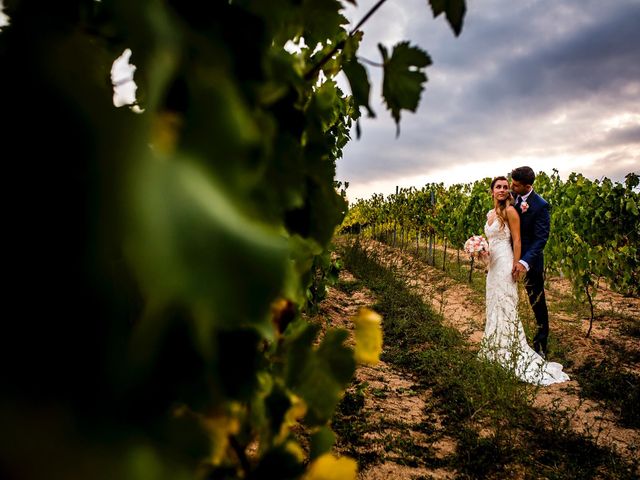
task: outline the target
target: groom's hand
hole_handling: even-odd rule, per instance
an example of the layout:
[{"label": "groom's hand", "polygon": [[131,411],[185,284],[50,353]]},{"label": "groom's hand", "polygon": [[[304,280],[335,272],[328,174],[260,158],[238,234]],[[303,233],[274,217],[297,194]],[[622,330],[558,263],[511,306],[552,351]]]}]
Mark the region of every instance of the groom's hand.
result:
[{"label": "groom's hand", "polygon": [[518,281],[521,277],[522,275],[526,273],[526,269],[522,263],[518,262],[514,262],[514,264],[512,270],[512,274],[514,281]]}]

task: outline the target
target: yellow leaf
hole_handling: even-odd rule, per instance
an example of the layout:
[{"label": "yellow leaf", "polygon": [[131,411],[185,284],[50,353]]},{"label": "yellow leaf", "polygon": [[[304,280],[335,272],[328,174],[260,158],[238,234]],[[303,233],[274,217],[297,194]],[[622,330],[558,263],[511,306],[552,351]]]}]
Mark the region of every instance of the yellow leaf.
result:
[{"label": "yellow leaf", "polygon": [[331,453],[326,453],[321,456],[311,463],[309,468],[303,480],[355,480],[357,473],[357,465],[356,461],[348,457],[335,458]]},{"label": "yellow leaf", "polygon": [[304,452],[299,444],[292,440],[289,440],[285,445],[285,450],[294,455],[296,459],[300,462],[302,462],[303,461],[305,457]]},{"label": "yellow leaf", "polygon": [[234,416],[235,405],[231,405],[231,414],[226,414],[221,412],[214,415],[204,417],[202,421],[205,428],[208,432],[211,440],[211,455],[210,459],[213,465],[217,465],[221,464],[225,457],[229,443],[229,436],[239,433],[240,427],[240,422],[238,418]]},{"label": "yellow leaf", "polygon": [[382,317],[372,310],[365,308],[361,308],[357,316],[352,319],[355,324],[355,337],[356,343],[355,354],[355,358],[357,362],[369,364],[374,364],[378,362],[382,349],[383,340],[382,335],[382,326],[381,328]]},{"label": "yellow leaf", "polygon": [[282,442],[287,436],[291,427],[298,423],[298,421],[306,415],[307,411],[307,406],[303,399],[293,394],[290,394],[291,406],[287,411],[283,420],[280,431],[276,440],[276,442]]}]

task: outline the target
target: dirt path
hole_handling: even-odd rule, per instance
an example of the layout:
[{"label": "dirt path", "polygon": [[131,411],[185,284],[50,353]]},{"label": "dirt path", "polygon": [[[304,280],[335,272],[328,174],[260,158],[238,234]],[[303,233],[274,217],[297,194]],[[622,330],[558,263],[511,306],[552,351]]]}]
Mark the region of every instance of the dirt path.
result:
[{"label": "dirt path", "polygon": [[[364,404],[354,421],[365,422],[362,444],[357,447],[359,453],[377,457],[377,461],[360,472],[358,478],[362,480],[381,480],[418,478],[451,479],[455,477],[456,472],[445,468],[427,468],[421,458],[443,458],[454,451],[455,444],[439,432],[437,428],[425,432],[424,425],[439,425],[438,419],[427,415],[425,407],[430,400],[429,392],[416,390],[416,380],[409,375],[380,360],[375,366],[358,365],[354,384],[365,389]],[[376,302],[373,294],[364,287],[350,294],[330,287],[326,299],[321,303],[317,318],[323,327],[338,327],[353,331],[351,319],[361,307],[370,307]],[[342,269],[339,276],[342,281],[355,281],[354,276]],[[406,454],[407,439],[411,445],[420,455]],[[354,345],[352,334],[346,342]],[[354,394],[356,387],[352,387],[348,393]]]},{"label": "dirt path", "polygon": [[[459,330],[467,339],[471,348],[478,348],[483,335],[484,303],[480,295],[467,285],[455,281],[437,269],[418,261],[412,256],[378,242],[369,240],[362,243],[363,248],[375,253],[377,259],[386,266],[394,268],[399,276],[433,308],[442,313],[446,324]],[[622,455],[635,457],[640,446],[640,431],[619,426],[613,414],[597,402],[581,399],[579,382],[572,380],[565,383],[542,388],[537,391],[534,405],[547,410],[551,415],[554,409],[566,411],[570,415],[572,428],[581,435],[589,436],[599,445],[615,449]],[[588,356],[603,357],[607,355],[607,343],[620,341],[609,337],[621,326],[613,325],[614,321],[600,322],[594,328],[591,339],[584,339],[584,322],[579,318],[564,314],[555,316],[552,328],[562,344],[569,348],[574,365],[581,365]],[[607,301],[631,304],[634,308],[639,299],[628,299],[609,293]],[[550,301],[554,301],[554,295],[561,295],[551,288]],[[571,377],[571,368],[566,371]]]}]

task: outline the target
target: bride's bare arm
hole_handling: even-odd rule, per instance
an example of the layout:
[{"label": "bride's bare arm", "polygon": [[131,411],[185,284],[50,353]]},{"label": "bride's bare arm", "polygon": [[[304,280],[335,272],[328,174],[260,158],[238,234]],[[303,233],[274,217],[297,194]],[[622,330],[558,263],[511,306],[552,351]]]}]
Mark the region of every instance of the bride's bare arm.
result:
[{"label": "bride's bare arm", "polygon": [[514,264],[519,262],[521,255],[521,247],[520,224],[520,220],[518,214],[516,210],[513,206],[509,206],[506,210],[507,218],[513,244]]}]

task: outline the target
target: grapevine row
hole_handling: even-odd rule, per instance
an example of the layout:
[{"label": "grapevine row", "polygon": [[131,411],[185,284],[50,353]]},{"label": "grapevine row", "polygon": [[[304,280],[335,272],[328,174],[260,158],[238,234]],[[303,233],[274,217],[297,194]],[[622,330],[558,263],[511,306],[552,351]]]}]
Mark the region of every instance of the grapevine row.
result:
[{"label": "grapevine row", "polygon": [[[623,182],[614,182],[609,179],[591,180],[581,174],[572,173],[564,182],[555,169],[551,175],[542,172],[537,175],[534,189],[551,204],[551,234],[545,250],[545,268],[548,273],[560,274],[570,279],[576,299],[587,299],[591,305],[598,283],[603,282],[613,289],[627,295],[640,295],[640,194],[638,190],[640,179],[636,173],[629,173]],[[357,201],[351,206],[342,226],[342,231],[360,233],[389,242],[402,248],[414,243],[418,246],[422,240],[427,246],[427,254],[432,263],[435,257],[434,242],[445,249],[453,248],[459,251],[469,235],[482,234],[487,211],[493,207],[489,193],[490,177],[472,183],[456,184],[446,187],[441,183],[428,184],[421,188],[399,188],[395,194],[385,196],[376,193],[369,199]]]}]

